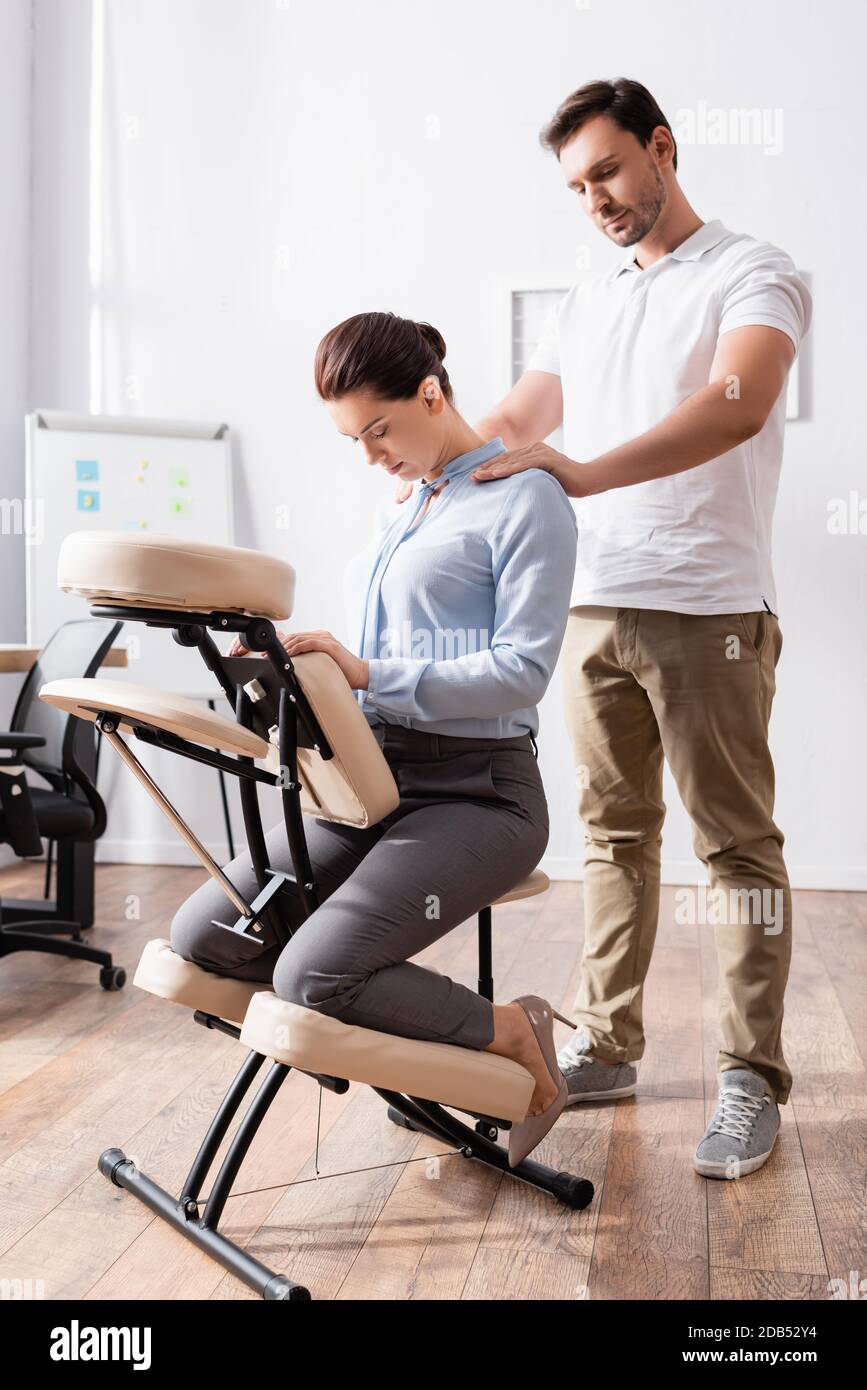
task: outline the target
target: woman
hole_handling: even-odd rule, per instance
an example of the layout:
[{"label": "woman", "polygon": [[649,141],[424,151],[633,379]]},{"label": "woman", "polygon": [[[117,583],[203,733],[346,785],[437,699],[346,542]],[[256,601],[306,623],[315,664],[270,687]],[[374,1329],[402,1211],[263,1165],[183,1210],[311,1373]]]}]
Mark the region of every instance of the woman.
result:
[{"label": "woman", "polygon": [[[174,950],[203,966],[247,979],[272,981],[277,996],[352,1023],[408,1037],[453,1043],[513,1058],[531,1072],[536,1084],[526,1119],[510,1130],[509,1161],[513,1166],[540,1142],[563,1108],[567,1092],[555,1060],[552,1007],[534,995],[496,1006],[468,988],[409,960],[523,879],[538,863],[549,839],[547,804],[534,753],[538,703],[550,681],[565,630],[575,559],[576,529],[573,509],[557,481],[543,470],[529,470],[477,487],[471,471],[506,448],[499,437],[485,444],[458,412],[444,362],[445,344],[436,329],[385,313],[365,313],[342,322],[322,339],[315,358],[315,385],[339,431],[361,445],[368,463],[417,486],[414,505],[384,504],[372,543],[348,567],[344,584],[359,641],[351,651],[326,631],[279,634],[289,656],[323,650],[336,661],[356,695],[398,783],[401,805],[375,826],[360,829],[305,817],[306,836],[321,903],[309,919],[289,923],[286,939],[264,946],[246,943],[211,924],[226,908],[220,887],[209,880],[181,907],[171,927]],[[282,820],[266,837],[272,868],[292,870]],[[248,852],[227,865],[228,876],[248,898],[257,892]],[[236,638],[229,655],[246,651]]]}]

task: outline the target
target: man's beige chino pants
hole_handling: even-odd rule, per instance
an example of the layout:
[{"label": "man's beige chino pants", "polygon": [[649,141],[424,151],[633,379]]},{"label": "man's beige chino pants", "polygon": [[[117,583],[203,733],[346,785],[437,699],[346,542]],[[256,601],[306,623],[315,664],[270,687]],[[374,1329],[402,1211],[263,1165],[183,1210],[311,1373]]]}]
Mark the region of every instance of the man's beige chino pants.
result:
[{"label": "man's beige chino pants", "polygon": [[792,1080],[780,1046],[784,996],[791,954],[791,898],[782,852],[783,836],[773,820],[774,774],[767,734],[782,639],[776,617],[763,611],[706,616],[634,608],[572,607],[561,656],[565,708],[577,766],[580,814],[585,828],[585,940],[581,979],[573,1015],[591,1036],[595,1055],[612,1062],[639,1060],[644,1050],[642,1011],[643,988],[656,935],[659,903],[663,757],[667,760],[694,828],[694,851],[708,869],[709,889],[693,890],[695,915],[701,930],[714,930],[719,964],[719,1017],[722,1039],[718,1070],[747,1066],[765,1078],[779,1104],[787,1100]]}]

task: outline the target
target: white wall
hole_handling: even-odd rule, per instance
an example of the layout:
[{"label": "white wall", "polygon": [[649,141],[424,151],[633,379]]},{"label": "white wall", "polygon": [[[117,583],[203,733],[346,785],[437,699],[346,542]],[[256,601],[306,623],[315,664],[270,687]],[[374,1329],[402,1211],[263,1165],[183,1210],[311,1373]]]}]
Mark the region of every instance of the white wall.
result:
[{"label": "white wall", "polygon": [[[0,52],[3,56],[3,71],[0,83],[0,187],[3,193],[3,214],[0,218],[0,465],[0,497],[10,501],[21,496],[23,489],[23,414],[26,404],[29,345],[29,263],[28,246],[30,197],[31,0],[7,0],[0,8]],[[24,597],[24,534],[14,532],[14,511],[5,509],[0,518],[0,594],[2,598],[3,634],[0,640],[11,641],[23,639]]]},{"label": "white wall", "polygon": [[[0,219],[0,453],[0,629],[0,642],[24,641],[24,534],[17,517],[24,490],[24,442],[23,417],[26,410],[29,349],[29,261],[28,244],[30,205],[30,126],[32,35],[32,9],[30,0],[5,0],[0,7],[0,52],[4,64],[0,84],[0,183],[3,210]],[[8,727],[20,682],[18,676],[0,675],[0,729]],[[0,845],[0,864],[14,861],[14,853]]]},{"label": "white wall", "polygon": [[[761,107],[783,112],[783,150],[769,154],[759,145],[682,144],[678,172],[699,215],[777,242],[810,274],[817,308],[807,356],[806,418],[790,426],[777,524],[776,563],[785,644],[772,732],[778,772],[778,812],[793,880],[802,886],[867,887],[864,787],[864,536],[828,534],[827,501],[862,486],[862,442],[853,403],[861,397],[863,295],[859,241],[867,210],[862,178],[864,11],[841,0],[711,4],[528,0],[441,0],[437,6],[397,0],[107,0],[100,147],[103,280],[93,301],[88,280],[88,144],[91,11],[82,0],[37,0],[32,398],[41,407],[229,420],[237,434],[236,541],[287,556],[299,571],[296,625],[330,628],[345,638],[339,585],[343,559],[360,547],[376,497],[389,488],[334,431],[312,388],[312,354],[323,331],[351,313],[376,307],[432,321],[444,332],[460,410],[475,422],[504,390],[500,311],[502,286],[511,276],[572,281],[579,246],[589,246],[592,274],[617,256],[584,219],[536,134],[564,94],[591,77],[631,75],[648,84],[672,121],[684,107]],[[544,701],[541,750],[552,815],[548,868],[559,877],[579,875],[582,843],[575,815],[570,758],[556,685]],[[119,767],[112,770],[112,819],[101,857],[183,859],[187,854],[169,827],[143,820]],[[669,880],[700,879],[685,816],[671,787],[664,853]],[[187,773],[185,811],[217,854],[224,838],[211,775]],[[290,504],[289,532],[276,527],[277,508]],[[101,318],[95,352],[89,329],[94,302]]]}]

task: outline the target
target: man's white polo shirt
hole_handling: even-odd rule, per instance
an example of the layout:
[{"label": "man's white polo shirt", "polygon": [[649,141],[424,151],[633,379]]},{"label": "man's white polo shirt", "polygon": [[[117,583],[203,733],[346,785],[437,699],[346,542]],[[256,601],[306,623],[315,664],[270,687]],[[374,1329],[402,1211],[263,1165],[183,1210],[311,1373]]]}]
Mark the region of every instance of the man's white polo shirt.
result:
[{"label": "man's white polo shirt", "polygon": [[[631,250],[617,270],[572,288],[552,311],[526,368],[561,375],[564,406],[564,452],[575,461],[586,462],[655,426],[687,397],[706,386],[719,335],[747,325],[768,325],[787,333],[797,350],[811,320],[811,297],[788,255],[769,243],[729,231],[717,219],[705,225],[650,267],[641,271]],[[659,609],[699,614],[777,610],[771,559],[772,520],[782,459],[786,393],[784,388],[759,434],[723,455],[682,473],[574,500],[578,526],[578,554],[571,603]]]}]

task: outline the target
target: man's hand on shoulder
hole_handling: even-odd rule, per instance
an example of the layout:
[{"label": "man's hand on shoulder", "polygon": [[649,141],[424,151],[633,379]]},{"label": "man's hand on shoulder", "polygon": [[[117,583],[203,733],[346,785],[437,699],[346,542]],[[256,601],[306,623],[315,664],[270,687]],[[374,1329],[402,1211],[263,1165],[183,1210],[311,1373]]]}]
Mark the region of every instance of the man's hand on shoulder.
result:
[{"label": "man's hand on shoulder", "polygon": [[575,497],[585,496],[596,490],[590,470],[544,443],[537,442],[526,446],[501,453],[478,467],[469,475],[473,481],[482,482],[532,469],[538,469],[551,473],[568,495]]}]

